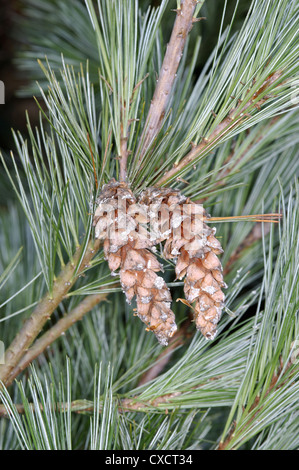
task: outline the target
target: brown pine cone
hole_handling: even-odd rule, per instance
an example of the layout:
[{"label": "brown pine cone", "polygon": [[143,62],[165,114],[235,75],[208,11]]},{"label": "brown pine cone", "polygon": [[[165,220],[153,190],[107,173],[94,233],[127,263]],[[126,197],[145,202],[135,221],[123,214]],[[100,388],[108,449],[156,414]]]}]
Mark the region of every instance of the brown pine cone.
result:
[{"label": "brown pine cone", "polygon": [[202,205],[194,203],[185,197],[181,195],[179,191],[168,188],[149,188],[142,193],[140,199],[141,203],[153,207],[159,214],[154,223],[154,232],[159,242],[166,240],[164,247],[164,258],[176,260],[176,279],[185,279],[184,290],[186,299],[190,304],[195,302],[194,313],[194,319],[197,327],[207,339],[214,339],[217,332],[217,324],[220,318],[225,298],[224,294],[221,289],[226,286],[223,280],[222,267],[217,255],[223,252],[220,243],[215,237],[216,229],[208,226],[204,221],[209,217]]},{"label": "brown pine cone", "polygon": [[104,253],[113,274],[119,268],[121,285],[129,304],[136,295],[137,309],[137,315],[147,325],[147,329],[154,332],[159,342],[163,345],[167,345],[169,338],[173,335],[177,328],[174,315],[170,307],[171,303],[171,294],[163,278],[155,273],[161,271],[162,267],[155,256],[150,250],[154,245],[154,241],[150,239],[147,229],[141,225],[147,223],[147,212],[136,206],[136,201],[134,195],[125,183],[119,183],[113,180],[104,187],[97,200],[98,206],[94,215],[95,237],[104,239]]}]

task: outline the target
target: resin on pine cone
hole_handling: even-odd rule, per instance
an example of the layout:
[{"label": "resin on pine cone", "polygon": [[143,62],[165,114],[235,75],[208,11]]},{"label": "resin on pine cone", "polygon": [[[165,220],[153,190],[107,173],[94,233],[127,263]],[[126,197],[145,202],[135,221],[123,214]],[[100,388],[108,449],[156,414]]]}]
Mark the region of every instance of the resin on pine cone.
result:
[{"label": "resin on pine cone", "polygon": [[125,183],[120,183],[113,180],[104,186],[97,200],[98,206],[94,215],[95,237],[104,239],[104,253],[112,273],[119,269],[121,286],[129,303],[136,297],[137,309],[136,315],[147,325],[147,329],[154,332],[159,342],[163,345],[167,345],[169,340],[177,329],[174,315],[170,307],[171,303],[171,294],[163,278],[157,275],[162,268],[156,257],[150,250],[154,245],[154,241],[149,238],[147,229],[143,226],[147,221],[147,211],[136,205],[136,201],[132,192]]},{"label": "resin on pine cone", "polygon": [[193,313],[196,326],[207,339],[213,339],[217,332],[217,327],[224,304],[225,296],[221,289],[226,286],[223,280],[221,263],[217,256],[223,252],[220,243],[215,237],[216,229],[208,226],[205,222],[209,217],[202,205],[194,203],[188,198],[181,195],[179,191],[169,188],[149,188],[142,193],[140,203],[149,205],[154,204],[156,210],[159,214],[158,220],[155,220],[153,231],[156,235],[156,239],[160,242],[166,240],[164,247],[164,256],[168,259],[174,259],[176,263],[176,275],[177,279],[185,278],[184,291],[186,299],[190,304],[195,302]]}]

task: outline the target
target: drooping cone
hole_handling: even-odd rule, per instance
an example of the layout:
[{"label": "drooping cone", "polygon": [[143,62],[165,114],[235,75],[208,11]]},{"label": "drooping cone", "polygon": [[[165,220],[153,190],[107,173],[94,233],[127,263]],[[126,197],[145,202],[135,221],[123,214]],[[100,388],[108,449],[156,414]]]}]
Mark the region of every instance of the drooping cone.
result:
[{"label": "drooping cone", "polygon": [[141,225],[147,223],[147,211],[143,211],[136,203],[134,195],[125,183],[120,183],[113,180],[104,186],[97,200],[98,206],[94,215],[95,237],[104,239],[104,253],[113,274],[119,268],[121,285],[129,304],[136,295],[137,309],[137,315],[147,325],[147,329],[154,332],[159,342],[163,345],[167,345],[169,340],[177,329],[174,315],[170,307],[171,303],[171,294],[163,278],[155,273],[161,271],[162,267],[155,256],[150,250],[154,245],[154,241],[149,238],[148,231]]},{"label": "drooping cone", "polygon": [[205,221],[209,217],[202,205],[194,203],[187,198],[181,195],[179,191],[168,188],[149,188],[142,193],[140,200],[142,204],[146,204],[153,208],[153,212],[159,213],[154,222],[154,233],[158,241],[166,240],[164,247],[164,256],[168,259],[174,259],[176,263],[176,276],[178,280],[185,277],[184,290],[186,299],[190,304],[195,302],[193,313],[196,326],[207,339],[213,339],[217,332],[217,326],[224,304],[225,296],[221,289],[226,286],[223,280],[222,267],[217,255],[223,252],[220,243],[215,237],[216,229],[208,226]]}]

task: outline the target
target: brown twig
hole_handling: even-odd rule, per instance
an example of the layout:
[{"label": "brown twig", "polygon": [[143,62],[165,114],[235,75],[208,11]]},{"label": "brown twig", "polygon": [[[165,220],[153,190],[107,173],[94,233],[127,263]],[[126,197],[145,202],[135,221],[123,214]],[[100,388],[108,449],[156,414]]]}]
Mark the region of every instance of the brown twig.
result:
[{"label": "brown twig", "polygon": [[157,83],[145,124],[136,153],[137,159],[141,160],[144,155],[161,128],[166,109],[171,95],[171,90],[173,86],[178,68],[184,49],[187,37],[192,28],[194,22],[193,15],[197,4],[197,0],[182,0],[180,9],[175,10],[177,15],[164,58]]},{"label": "brown twig", "polygon": [[228,445],[233,437],[236,425],[236,421],[233,421],[233,422],[227,435],[226,439],[223,441],[221,441],[216,449],[217,450],[225,450]]},{"label": "brown twig", "polygon": [[216,145],[223,135],[227,134],[228,132],[246,119],[246,116],[242,116],[237,119],[233,119],[231,116],[235,110],[232,110],[229,114],[214,130],[210,135],[208,139],[206,138],[202,139],[201,143],[197,145],[192,145],[191,151],[176,165],[168,171],[158,180],[157,185],[161,186],[165,184],[174,178],[176,174],[183,170],[184,168],[193,163],[196,158],[198,158],[203,151],[210,150]]},{"label": "brown twig", "polygon": [[[160,405],[164,405],[171,402],[172,398],[174,398],[181,395],[182,392],[176,392],[164,395],[163,395],[149,401],[140,401],[136,398],[125,398],[119,401],[118,411],[121,413],[133,411],[141,412],[145,412],[150,408],[159,408]],[[94,407],[93,402],[85,400],[76,400],[70,403],[70,408],[72,412],[79,413],[89,413],[94,411]],[[67,403],[58,403],[55,405],[55,409],[61,412],[67,411],[68,407]],[[3,404],[0,404],[0,417],[4,417],[8,418],[9,414],[6,408]],[[14,404],[19,414],[25,414],[25,408],[23,404]],[[36,411],[36,407],[33,403],[29,403],[29,407],[32,411]],[[40,403],[39,410],[43,410],[43,407]]]},{"label": "brown twig", "polygon": [[[236,432],[241,433],[245,426],[246,428],[252,423],[259,412],[263,409],[263,405],[260,406],[261,396],[257,394],[253,403],[248,411],[248,415],[252,414],[249,420],[238,428],[238,424],[234,421],[230,430],[225,440],[220,442],[216,450],[225,450],[235,436],[236,436]],[[277,373],[274,373],[268,388],[263,396],[264,397],[268,396],[273,390],[277,390],[285,384],[286,380],[278,384],[279,379],[284,367],[283,366],[282,360],[280,357],[280,365],[278,369]],[[287,373],[293,364],[291,359],[286,365],[284,373]]]},{"label": "brown twig", "polygon": [[64,268],[61,273],[54,282],[53,294],[47,293],[41,300],[29,318],[27,319],[22,328],[13,341],[6,352],[5,357],[5,364],[0,365],[0,380],[5,383],[13,370],[18,364],[41,330],[54,311],[67,294],[70,289],[86,266],[94,256],[101,244],[100,240],[95,241],[91,240],[87,246],[86,250],[76,274],[75,273],[76,267],[80,260],[82,247],[78,247],[76,252],[73,257]]},{"label": "brown twig", "polygon": [[204,151],[211,150],[216,146],[221,138],[229,133],[233,129],[250,117],[246,112],[251,105],[258,108],[269,98],[264,96],[258,99],[274,82],[278,80],[282,73],[281,71],[277,71],[269,76],[264,82],[260,89],[256,92],[253,95],[244,106],[239,106],[231,110],[223,121],[219,123],[207,138],[203,138],[201,142],[197,145],[191,144],[192,147],[189,153],[176,165],[168,171],[155,183],[159,186],[164,185],[174,179],[176,175],[194,162]]},{"label": "brown twig", "polygon": [[[134,397],[118,399],[118,412],[123,413],[132,411],[139,412],[146,412],[150,409],[154,408],[159,409],[165,409],[165,413],[168,413],[167,406],[174,405],[173,400],[183,395],[186,391],[178,391],[158,396],[150,400],[141,400],[139,395]],[[79,399],[70,403],[70,408],[72,412],[79,413],[89,413],[94,411],[94,403],[91,401],[83,399]],[[68,403],[55,403],[55,409],[61,412],[64,412],[68,410]],[[0,405],[0,417],[10,417],[4,405]],[[25,413],[25,407],[21,404],[14,404],[20,414]],[[28,404],[32,411],[36,411],[35,405],[32,403]],[[222,377],[221,375],[208,379],[208,381],[213,381]],[[204,385],[203,384],[192,387],[192,390],[196,390]],[[43,410],[41,403],[39,406],[39,410]]]},{"label": "brown twig", "polygon": [[52,327],[37,340],[35,342],[31,348],[29,348],[16,367],[11,372],[6,381],[6,386],[9,386],[18,375],[37,357],[69,328],[75,323],[83,318],[83,316],[87,313],[96,305],[105,300],[108,294],[106,293],[96,293],[98,294],[89,295],[84,298],[81,303],[65,316],[62,318]]},{"label": "brown twig", "polygon": [[[269,124],[263,128],[261,132],[254,136],[254,137],[246,148],[236,160],[233,160],[235,155],[235,150],[232,150],[228,157],[226,159],[224,163],[225,168],[220,171],[217,179],[214,183],[210,190],[211,192],[226,184],[226,181],[228,177],[232,172],[236,171],[237,166],[245,159],[251,149],[255,146],[261,141],[263,140],[265,133],[268,129],[272,128],[274,123],[280,118],[276,116],[270,120]],[[200,199],[195,202],[202,204],[208,199],[208,196]]]}]

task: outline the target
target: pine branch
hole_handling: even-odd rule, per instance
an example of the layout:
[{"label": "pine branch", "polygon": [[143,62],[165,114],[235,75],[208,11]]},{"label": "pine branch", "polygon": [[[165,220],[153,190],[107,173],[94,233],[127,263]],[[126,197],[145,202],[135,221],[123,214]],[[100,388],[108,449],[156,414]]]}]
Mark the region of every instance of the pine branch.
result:
[{"label": "pine branch", "polygon": [[33,360],[46,350],[45,349],[57,339],[76,322],[82,319],[84,315],[90,311],[95,306],[107,298],[108,293],[100,293],[94,294],[85,297],[82,302],[71,311],[67,315],[61,319],[43,335],[35,342],[31,348],[29,348],[18,364],[11,372],[6,381],[6,386],[11,385],[14,379],[25,369],[26,369]]},{"label": "pine branch", "polygon": [[244,106],[240,102],[238,107],[231,110],[223,121],[219,123],[207,138],[203,138],[199,145],[192,144],[192,149],[179,163],[169,170],[161,177],[159,179],[156,184],[162,186],[172,181],[176,175],[180,175],[189,167],[205,152],[210,151],[230,133],[230,132],[252,116],[247,112],[250,107],[260,108],[263,103],[270,97],[265,95],[265,91],[279,79],[282,74],[282,71],[277,71],[269,76],[257,92],[253,94],[252,98],[248,100]]},{"label": "pine branch", "polygon": [[[240,153],[236,159],[236,150],[233,144],[233,148],[223,163],[223,169],[219,173],[216,180],[212,184],[209,188],[208,193],[212,194],[221,188],[225,188],[229,177],[233,176],[236,172],[240,171],[239,168],[247,161],[251,158],[252,160],[252,149],[261,143],[262,146],[264,140],[267,135],[273,128],[273,126],[282,118],[277,116],[272,119],[265,125],[262,126],[258,133],[252,132],[253,130],[252,128],[247,131],[247,136],[250,140],[248,145],[246,145],[245,150]],[[197,203],[202,204],[209,199],[209,195],[196,200]],[[251,139],[251,133],[253,136]]]},{"label": "pine branch", "polygon": [[[261,396],[257,395],[255,399],[248,412],[248,420],[242,425],[238,427],[238,423],[235,421],[233,421],[231,428],[225,440],[220,442],[216,450],[224,450],[230,445],[232,440],[238,436],[238,434],[242,436],[250,426],[254,423],[255,419],[259,420],[258,419],[259,414],[267,405],[261,400]],[[285,367],[280,357],[280,365],[277,372],[274,372],[270,384],[263,397],[263,399],[276,390],[284,386],[288,382],[289,376],[288,378],[289,369],[291,369],[293,365],[293,361],[289,360]],[[286,379],[281,382],[282,373]],[[290,376],[291,378],[292,374],[291,372]]]},{"label": "pine branch", "polygon": [[[298,365],[292,354],[292,347],[296,345],[298,320],[298,188],[297,183],[294,192],[289,198],[288,205],[282,200],[281,205],[284,216],[282,220],[283,229],[280,233],[280,240],[278,252],[274,268],[273,263],[274,252],[272,231],[270,235],[268,257],[264,253],[265,271],[258,307],[259,315],[256,315],[254,335],[247,362],[247,366],[221,438],[220,447],[237,449],[252,437],[272,426],[274,415],[276,420],[290,416],[298,406],[294,398],[298,392]],[[264,308],[261,312],[261,303],[264,299]]]},{"label": "pine branch", "polygon": [[[118,410],[120,413],[136,411],[137,412],[145,412],[151,408],[155,408],[159,409],[160,406],[170,404],[172,399],[181,395],[182,392],[174,392],[156,397],[155,399],[148,401],[138,401],[138,397],[134,398],[125,398],[119,401]],[[55,408],[59,411],[64,412],[69,409],[73,412],[82,414],[83,413],[92,413],[96,408],[93,402],[86,400],[79,400],[81,399],[71,402],[69,407],[67,403],[57,403]],[[10,416],[4,404],[0,404],[0,417],[8,417]],[[23,415],[26,411],[26,407],[20,403],[18,404],[14,404],[18,413]],[[38,411],[38,407],[33,403],[29,403],[30,411]],[[40,403],[39,410],[44,409]]]},{"label": "pine branch", "polygon": [[[292,112],[291,88],[298,71],[295,18],[299,12],[295,0],[272,2],[253,0],[242,27],[238,21],[240,2],[236,3],[232,23],[225,29],[229,1],[225,3],[217,45],[197,80],[193,82],[200,41],[199,36],[190,59],[186,39],[202,2],[177,0],[176,19],[159,78],[155,82],[155,68],[162,63],[164,49],[161,19],[170,1],[161,0],[159,8],[140,12],[138,1],[98,2],[98,12],[93,0],[85,0],[93,29],[85,9],[54,0],[46,0],[40,10],[37,0],[29,0],[35,25],[49,23],[39,47],[30,53],[35,57],[50,52],[51,67],[46,70],[49,92],[43,92],[52,131],[49,135],[42,123],[36,132],[29,126],[29,140],[16,136],[16,146],[25,174],[16,158],[13,162],[16,178],[12,177],[10,160],[6,165],[24,211],[20,220],[6,217],[1,236],[0,272],[4,266],[5,309],[0,325],[0,340],[11,338],[21,329],[6,353],[7,364],[0,366],[0,378],[5,377],[0,391],[0,416],[10,417],[10,423],[0,419],[0,447],[44,448],[141,449],[207,448],[213,438],[213,447],[238,448],[248,442],[248,446],[266,449],[281,445],[291,449],[298,446],[298,402],[298,367],[289,365],[298,337],[298,220],[293,217],[299,204],[289,185],[298,168],[296,127],[298,115]],[[139,326],[118,295],[114,299],[108,316],[97,315],[96,309],[63,341],[53,342],[65,331],[117,288],[114,279],[107,280],[102,256],[97,256],[88,270],[94,247],[89,243],[97,190],[113,177],[129,184],[136,195],[148,186],[174,184],[179,191],[186,182],[184,194],[192,200],[208,197],[213,214],[205,223],[222,223],[219,235],[225,248],[222,263],[232,282],[228,282],[227,307],[235,316],[223,315],[217,340],[209,345],[193,330],[189,336],[188,319],[170,340],[168,347],[160,349]],[[17,405],[6,387],[50,344],[55,352],[55,360],[41,361],[18,385]],[[52,326],[45,323],[60,303],[74,295],[80,296],[80,303]],[[278,222],[279,214],[260,214],[274,211],[279,199],[277,210],[285,215],[278,226],[280,244],[275,229],[264,239],[272,222]],[[76,79],[76,69],[82,58],[90,58],[90,67]],[[33,236],[28,247],[19,236],[26,230],[25,213]],[[23,258],[9,280],[5,268],[17,266],[16,253],[21,245]],[[61,66],[60,51],[64,52],[62,83],[51,72]],[[248,224],[235,223],[233,230],[224,222],[235,221],[265,222],[248,228]],[[35,309],[22,328],[22,312]],[[36,282],[27,282],[41,268],[44,275]],[[169,279],[174,266],[168,263],[165,276]],[[207,3],[207,17],[215,5],[212,0]],[[277,116],[286,112],[286,118],[276,125]],[[210,35],[217,36],[212,17]],[[87,270],[78,287],[73,283]],[[79,419],[81,414],[91,414],[90,419]],[[289,206],[284,210],[284,197],[289,199]],[[58,261],[62,271],[56,279]]]},{"label": "pine branch", "polygon": [[160,72],[158,80],[143,131],[141,135],[136,154],[140,162],[144,155],[161,128],[166,109],[171,96],[171,91],[175,80],[176,74],[183,52],[189,32],[190,32],[195,19],[193,15],[197,4],[197,0],[182,0],[180,7],[176,11],[177,16],[174,25],[169,43],[168,43],[166,52]]},{"label": "pine branch", "polygon": [[[25,323],[21,330],[15,338],[6,352],[6,363],[0,366],[0,380],[5,384],[10,375],[34,340],[40,332],[46,322],[60,303],[65,297],[68,292],[77,279],[79,275],[94,256],[100,245],[100,241],[96,240],[95,242],[91,241],[87,246],[85,254],[82,259],[82,247],[78,248],[73,258],[65,267],[54,283],[53,292],[51,296],[47,293],[39,303],[30,317]],[[76,270],[78,263],[80,263],[79,268]]]}]

